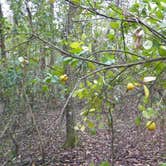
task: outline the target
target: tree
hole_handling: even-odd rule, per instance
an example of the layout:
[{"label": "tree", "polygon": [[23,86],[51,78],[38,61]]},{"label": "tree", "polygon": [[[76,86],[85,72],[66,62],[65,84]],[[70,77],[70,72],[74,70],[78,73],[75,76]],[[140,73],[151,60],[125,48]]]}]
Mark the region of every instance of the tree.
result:
[{"label": "tree", "polygon": [[[39,125],[35,121],[35,116],[36,106],[40,106],[41,102],[48,107],[54,103],[49,101],[61,100],[61,110],[58,114],[57,128],[64,123],[61,123],[65,115],[66,135],[65,147],[74,147],[77,142],[77,130],[95,132],[97,127],[94,117],[100,121],[103,117],[107,119],[108,128],[112,131],[112,137],[114,133],[114,112],[123,108],[123,104],[128,102],[127,100],[131,95],[137,101],[136,106],[138,116],[135,121],[137,126],[146,121],[156,121],[156,119],[161,118],[164,127],[165,120],[163,115],[165,114],[165,91],[164,93],[165,84],[166,52],[165,8],[166,4],[164,0],[159,1],[155,0],[151,1],[145,0],[139,2],[131,2],[129,7],[119,0],[110,1],[72,0],[48,1],[44,0],[40,1],[34,0],[17,1],[11,0],[9,4],[13,14],[13,23],[9,22],[3,15],[1,2],[0,5],[0,38],[1,58],[0,63],[1,67],[0,74],[0,97],[5,103],[9,116],[17,115],[18,118],[10,125],[15,127],[21,118],[26,119],[28,113],[30,110],[33,123],[40,137]],[[80,108],[76,114],[81,114],[81,121],[77,120],[75,113],[76,107]],[[3,134],[11,127],[7,125],[7,130],[5,126]],[[77,105],[79,100],[83,103],[81,106]],[[14,129],[11,135],[16,135]],[[112,140],[112,150],[114,143]]]},{"label": "tree", "polygon": [[0,21],[1,19],[0,28],[0,41],[1,55],[3,59],[6,57],[5,48],[5,40],[3,28],[4,28],[4,24],[5,20],[3,16],[2,7],[1,2],[0,5]]}]

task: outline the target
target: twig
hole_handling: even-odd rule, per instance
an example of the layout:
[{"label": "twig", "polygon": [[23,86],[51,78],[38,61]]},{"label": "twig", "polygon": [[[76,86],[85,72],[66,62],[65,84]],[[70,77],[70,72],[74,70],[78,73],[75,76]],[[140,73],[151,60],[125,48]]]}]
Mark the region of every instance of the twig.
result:
[{"label": "twig", "polygon": [[32,117],[33,124],[35,127],[39,138],[40,144],[40,149],[42,157],[42,161],[44,162],[45,158],[44,149],[44,145],[41,135],[40,131],[36,122],[35,116],[34,115],[32,111],[31,104],[30,106],[29,102],[30,104],[28,96],[25,94],[25,97],[28,104],[30,113]]},{"label": "twig", "polygon": [[123,47],[125,55],[125,60],[127,61],[126,47],[125,38],[124,32],[123,21],[121,23],[121,30],[123,42]]},{"label": "twig", "polygon": [[112,157],[111,165],[114,166],[114,154],[115,156],[114,151],[114,123],[112,114],[111,109],[110,107],[109,110],[109,114],[108,117],[109,115],[108,120],[109,133],[111,130],[111,153],[112,151],[111,159]]},{"label": "twig", "polygon": [[34,37],[35,37],[44,43],[48,45],[46,46],[50,46],[49,47],[54,49],[60,52],[61,53],[63,54],[61,55],[66,55],[68,57],[72,57],[72,58],[80,60],[89,62],[94,63],[99,65],[108,66],[110,65],[104,63],[93,60],[86,58],[82,57],[78,56],[80,57],[71,54],[68,52],[56,46],[50,42],[49,42],[44,39],[43,39],[37,35],[34,35]]},{"label": "twig", "polygon": [[102,20],[106,18],[91,18],[93,19],[88,19],[82,20],[84,19],[80,20],[73,20],[73,22],[79,23],[82,22],[80,23],[84,22],[88,22],[93,21]]},{"label": "twig", "polygon": [[139,65],[150,63],[161,61],[165,61],[166,59],[166,57],[160,57],[160,58],[146,59],[148,60],[140,61],[132,63],[119,64],[115,65],[110,65],[106,67],[100,68],[82,77],[82,79],[84,79],[90,76],[102,71],[111,69],[116,68],[121,68],[126,67],[128,68]]},{"label": "twig", "polygon": [[3,131],[2,132],[0,136],[0,139],[3,138],[4,135],[8,129],[10,124],[13,117],[14,112],[13,112],[8,122],[5,126]]}]

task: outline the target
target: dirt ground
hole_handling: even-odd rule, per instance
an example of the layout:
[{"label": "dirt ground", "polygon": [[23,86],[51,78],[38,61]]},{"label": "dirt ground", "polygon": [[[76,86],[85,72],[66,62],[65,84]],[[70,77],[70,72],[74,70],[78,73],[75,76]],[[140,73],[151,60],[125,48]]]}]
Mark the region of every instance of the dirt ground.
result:
[{"label": "dirt ground", "polygon": [[[112,136],[109,130],[104,125],[104,120],[102,121],[103,125],[100,124],[95,134],[87,130],[84,132],[78,132],[79,142],[75,148],[71,149],[64,149],[63,144],[65,140],[64,124],[57,129],[57,125],[56,121],[60,109],[52,109],[48,111],[48,108],[44,108],[44,109],[34,113],[36,121],[41,136],[33,126],[27,125],[24,118],[19,119],[19,125],[16,125],[16,133],[13,137],[19,147],[15,146],[9,147],[11,143],[10,139],[6,135],[6,138],[1,139],[1,154],[0,165],[3,166],[47,166],[94,166],[92,165],[98,166],[104,161],[112,162],[112,156],[114,153],[114,166],[159,166],[161,163],[166,162],[166,149],[165,126],[161,128],[160,119],[157,123],[157,131],[149,131],[145,128],[143,124],[139,126],[135,126],[134,120],[137,115],[136,111],[130,111],[135,109],[130,106],[130,109],[126,108],[122,111],[118,111],[113,113],[114,121],[114,142],[113,151],[111,146],[112,140]],[[9,150],[13,148],[17,148],[17,153],[16,151],[15,157],[11,157]],[[103,165],[104,166],[110,165],[112,164]],[[41,160],[43,156],[44,160]]]}]

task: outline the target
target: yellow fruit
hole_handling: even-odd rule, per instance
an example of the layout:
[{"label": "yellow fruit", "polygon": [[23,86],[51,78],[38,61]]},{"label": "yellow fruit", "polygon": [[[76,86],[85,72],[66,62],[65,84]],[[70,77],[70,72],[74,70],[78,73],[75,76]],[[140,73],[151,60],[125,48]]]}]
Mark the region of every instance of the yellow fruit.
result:
[{"label": "yellow fruit", "polygon": [[157,130],[156,129],[156,123],[152,121],[148,121],[146,124],[146,128],[151,131]]},{"label": "yellow fruit", "polygon": [[133,90],[135,87],[133,83],[128,83],[127,86],[127,90]]},{"label": "yellow fruit", "polygon": [[60,80],[66,82],[68,80],[68,76],[65,74],[60,76]]}]

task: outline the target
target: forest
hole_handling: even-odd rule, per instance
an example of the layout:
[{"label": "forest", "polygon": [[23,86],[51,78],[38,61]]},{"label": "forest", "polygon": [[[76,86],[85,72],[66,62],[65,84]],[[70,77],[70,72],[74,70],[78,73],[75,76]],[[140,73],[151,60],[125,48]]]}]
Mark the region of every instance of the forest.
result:
[{"label": "forest", "polygon": [[166,0],[41,0],[0,0],[0,166],[166,166]]}]

